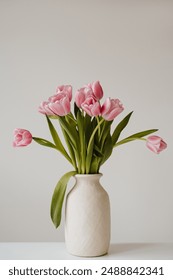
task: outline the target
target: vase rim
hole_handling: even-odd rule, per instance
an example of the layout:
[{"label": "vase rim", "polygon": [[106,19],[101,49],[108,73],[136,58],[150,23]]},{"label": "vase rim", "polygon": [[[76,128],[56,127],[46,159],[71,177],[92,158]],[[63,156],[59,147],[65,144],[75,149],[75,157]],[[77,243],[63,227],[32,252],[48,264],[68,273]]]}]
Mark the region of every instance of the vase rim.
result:
[{"label": "vase rim", "polygon": [[100,177],[104,174],[100,173],[95,173],[93,174],[75,174],[74,177],[79,177],[77,178],[82,177],[96,177],[96,176]]}]

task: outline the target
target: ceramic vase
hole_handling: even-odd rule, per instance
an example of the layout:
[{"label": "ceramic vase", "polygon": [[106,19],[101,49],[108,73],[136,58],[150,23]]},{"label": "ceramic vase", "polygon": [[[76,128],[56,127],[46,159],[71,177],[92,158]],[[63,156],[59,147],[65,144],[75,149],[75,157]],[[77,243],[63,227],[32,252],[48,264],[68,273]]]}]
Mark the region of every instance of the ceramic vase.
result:
[{"label": "ceramic vase", "polygon": [[100,183],[100,178],[102,174],[79,174],[74,176],[76,181],[74,186],[68,194],[66,199],[65,212],[65,241],[67,250],[70,254],[83,257],[94,257],[106,254],[108,252],[110,241],[110,205],[109,198],[107,193]]}]

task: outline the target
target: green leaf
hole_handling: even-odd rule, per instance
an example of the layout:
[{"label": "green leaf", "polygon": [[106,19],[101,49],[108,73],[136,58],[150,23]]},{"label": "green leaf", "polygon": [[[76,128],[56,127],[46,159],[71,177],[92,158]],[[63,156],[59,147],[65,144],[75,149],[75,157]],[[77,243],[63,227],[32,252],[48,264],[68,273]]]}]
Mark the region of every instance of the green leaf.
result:
[{"label": "green leaf", "polygon": [[72,145],[76,148],[78,144],[78,135],[75,127],[71,125],[70,125],[66,122],[65,118],[61,117],[60,119],[59,117],[59,121],[64,130],[66,131],[70,138],[72,143],[74,144]]},{"label": "green leaf", "polygon": [[88,147],[87,151],[88,150],[90,149],[90,144],[91,146],[95,135],[98,131],[98,130],[100,127],[100,126],[104,121],[104,119],[102,119],[96,126],[93,131],[89,140]]},{"label": "green leaf", "polygon": [[71,139],[69,137],[67,133],[61,125],[62,132],[64,136],[64,138],[68,148],[72,162],[72,164],[74,167],[77,172],[77,167],[75,155],[75,152],[73,144],[71,143]]},{"label": "green leaf", "polygon": [[108,158],[109,158],[112,153],[113,147],[112,138],[110,134],[108,134],[106,139],[104,145],[102,149],[103,157],[100,163],[101,166]]},{"label": "green leaf", "polygon": [[39,144],[44,146],[56,149],[56,146],[52,143],[49,141],[45,139],[36,137],[32,137],[33,140]]},{"label": "green leaf", "polygon": [[111,125],[113,121],[104,121],[100,137],[100,140],[101,146],[102,148],[108,135],[109,133],[110,135],[110,131]]},{"label": "green leaf", "polygon": [[86,171],[87,175],[89,173],[92,160],[93,151],[94,145],[94,139],[95,135],[97,132],[100,126],[104,121],[104,119],[102,119],[96,126],[93,131],[90,137],[87,149],[86,164]]},{"label": "green leaf", "polygon": [[91,121],[91,117],[90,116],[86,114],[84,118],[85,135],[86,143],[87,145],[88,143],[90,138],[93,130],[93,128],[94,130],[93,125]]},{"label": "green leaf", "polygon": [[51,133],[53,139],[57,149],[58,150],[63,154],[70,163],[72,163],[71,159],[65,149],[61,141],[57,132],[52,123],[47,115],[46,114],[46,118],[48,123],[49,129]]},{"label": "green leaf", "polygon": [[129,113],[117,126],[114,131],[112,135],[112,140],[114,146],[118,140],[119,137],[124,128],[126,127],[133,112],[133,111]]},{"label": "green leaf", "polygon": [[71,112],[65,116],[65,118],[68,124],[74,126],[75,128],[77,124],[76,120]]},{"label": "green leaf", "polygon": [[90,173],[90,168],[92,161],[93,152],[94,142],[94,137],[93,137],[90,142],[90,144],[87,149],[86,162],[86,172],[87,174]]},{"label": "green leaf", "polygon": [[90,168],[90,174],[94,174],[99,173],[99,168],[100,158],[96,157],[98,156],[93,156]]},{"label": "green leaf", "polygon": [[103,154],[100,148],[95,144],[94,145],[93,152],[95,156],[99,157],[100,158],[104,157],[103,156]]},{"label": "green leaf", "polygon": [[86,153],[86,146],[85,139],[84,122],[84,118],[81,113],[80,110],[77,112],[77,124],[79,135],[80,144],[79,142],[79,148],[78,148],[80,152],[79,152],[81,157],[80,158],[80,163],[79,161],[80,166],[80,169],[83,174],[85,173],[85,169]]},{"label": "green leaf", "polygon": [[142,137],[146,136],[159,130],[157,129],[152,129],[144,131],[143,131],[133,134],[126,138],[118,142],[114,145],[114,147],[124,144],[128,142],[136,140],[141,140],[139,139],[143,140]]},{"label": "green leaf", "polygon": [[51,206],[51,218],[56,228],[60,225],[61,219],[62,205],[63,207],[64,198],[67,186],[67,184],[70,178],[76,174],[78,173],[76,171],[72,171],[63,175],[59,181],[56,186],[52,197]]},{"label": "green leaf", "polygon": [[75,123],[69,125],[69,124],[66,120],[66,119],[62,117],[58,119],[60,120],[59,121],[61,126],[66,132],[66,133],[70,139],[71,144],[73,148],[75,154],[76,160],[78,163],[78,172],[81,173],[80,166],[80,153],[79,144],[80,142],[79,137],[79,133],[76,128],[76,124],[73,124]]},{"label": "green leaf", "polygon": [[147,130],[136,133],[128,137],[129,138],[140,138],[155,132],[159,130],[157,129],[149,129],[151,130]]}]

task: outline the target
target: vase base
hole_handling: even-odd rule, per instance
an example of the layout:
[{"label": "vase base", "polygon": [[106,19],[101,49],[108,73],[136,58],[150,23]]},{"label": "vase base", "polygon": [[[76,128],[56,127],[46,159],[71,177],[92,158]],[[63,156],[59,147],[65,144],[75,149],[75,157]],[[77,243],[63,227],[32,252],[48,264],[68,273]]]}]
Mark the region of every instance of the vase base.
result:
[{"label": "vase base", "polygon": [[108,254],[108,251],[100,253],[97,253],[93,254],[95,253],[90,254],[82,253],[83,252],[79,253],[71,252],[68,250],[67,251],[68,253],[73,256],[82,257],[89,258],[100,257]]}]

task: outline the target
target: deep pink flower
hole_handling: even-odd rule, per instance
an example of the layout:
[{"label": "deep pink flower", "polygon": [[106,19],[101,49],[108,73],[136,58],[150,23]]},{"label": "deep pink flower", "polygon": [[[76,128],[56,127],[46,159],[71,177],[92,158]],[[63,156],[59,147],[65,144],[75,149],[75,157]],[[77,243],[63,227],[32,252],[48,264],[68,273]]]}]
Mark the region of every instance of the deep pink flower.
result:
[{"label": "deep pink flower", "polygon": [[13,147],[21,147],[26,146],[30,144],[32,140],[32,135],[29,131],[24,129],[16,128],[14,131],[14,136]]},{"label": "deep pink flower", "polygon": [[101,110],[101,114],[104,119],[110,121],[112,120],[117,116],[124,110],[123,106],[120,101],[119,99],[115,99],[107,98],[102,106]]},{"label": "deep pink flower", "polygon": [[153,136],[150,136],[147,138],[146,145],[149,149],[155,153],[159,154],[162,151],[167,148],[167,144],[165,143],[161,137],[155,135],[151,135]]},{"label": "deep pink flower", "polygon": [[41,103],[38,110],[40,111],[38,112],[45,114],[49,116],[53,115],[64,116],[70,113],[70,102],[72,98],[72,87],[68,85],[66,86],[62,85],[64,86],[61,86],[57,87],[56,94],[50,97],[49,97],[48,101],[45,101]]},{"label": "deep pink flower", "polygon": [[85,99],[85,101],[81,104],[81,108],[89,115],[92,116],[96,116],[100,115],[101,111],[101,107],[99,102],[92,96],[89,96],[89,97]]}]

